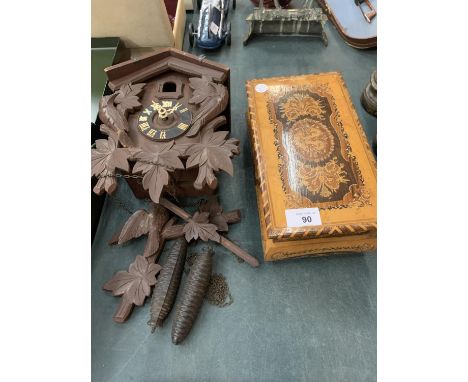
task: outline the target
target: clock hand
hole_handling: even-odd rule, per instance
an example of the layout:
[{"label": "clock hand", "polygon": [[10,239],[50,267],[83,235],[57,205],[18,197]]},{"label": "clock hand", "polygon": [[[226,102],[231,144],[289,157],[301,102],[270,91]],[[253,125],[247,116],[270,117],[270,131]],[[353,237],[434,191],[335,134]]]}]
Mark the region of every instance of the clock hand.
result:
[{"label": "clock hand", "polygon": [[171,108],[172,109],[167,110],[168,115],[172,114],[173,113],[178,110],[178,108],[182,105],[180,104],[176,104],[176,105]]},{"label": "clock hand", "polygon": [[158,114],[160,118],[165,118],[171,113],[168,113],[168,110],[163,107],[162,107],[158,109]]}]

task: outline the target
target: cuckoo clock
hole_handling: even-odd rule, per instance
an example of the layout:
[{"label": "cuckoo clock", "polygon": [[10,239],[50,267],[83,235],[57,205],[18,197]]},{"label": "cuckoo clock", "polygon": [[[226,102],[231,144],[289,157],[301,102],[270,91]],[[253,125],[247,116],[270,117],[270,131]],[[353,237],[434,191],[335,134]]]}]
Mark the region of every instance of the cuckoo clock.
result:
[{"label": "cuckoo clock", "polygon": [[[208,204],[200,203],[199,210],[192,215],[171,200],[171,196],[210,194],[217,188],[217,172],[224,171],[233,176],[232,158],[239,153],[239,140],[229,137],[229,68],[174,49],[165,49],[159,52],[137,60],[128,61],[106,69],[110,94],[103,96],[99,106],[100,131],[108,137],[96,141],[96,147],[92,151],[92,175],[98,179],[93,192],[113,194],[119,184],[116,178],[121,177],[126,179],[137,197],[150,199],[149,208],[135,211],[111,240],[110,244],[122,244],[130,240],[146,235],[147,239],[143,255],[138,255],[127,271],[119,271],[102,287],[117,296],[122,296],[121,303],[113,317],[116,322],[123,322],[128,319],[134,306],[142,305],[156,282],[156,274],[162,269],[157,263],[166,240],[179,238],[188,242],[199,240],[217,242],[253,267],[260,265],[257,260],[227,238],[228,225],[239,222],[241,213],[237,210],[224,212],[216,198],[211,197]],[[171,309],[168,296],[178,288],[174,280],[179,280],[185,257],[175,252],[175,257],[163,266],[165,270],[158,280],[158,290],[152,304],[152,311],[160,312],[160,301],[164,302],[164,313]],[[160,324],[162,315],[155,313],[155,327]],[[171,272],[170,261],[178,266]]]},{"label": "cuckoo clock", "polygon": [[93,170],[98,180],[95,193],[112,192],[117,184],[115,177],[117,171],[133,175],[127,179],[136,197],[148,197],[157,204],[161,195],[166,192],[177,195],[192,194],[208,194],[217,187],[216,172],[223,170],[232,175],[233,171],[231,159],[238,151],[238,139],[228,138],[229,68],[174,49],[166,49],[160,52],[135,61],[128,61],[106,69],[110,89],[114,92],[101,98],[99,114],[101,122],[100,130],[109,137],[107,142],[100,142],[100,146],[107,145],[103,152],[114,151],[96,164]]}]

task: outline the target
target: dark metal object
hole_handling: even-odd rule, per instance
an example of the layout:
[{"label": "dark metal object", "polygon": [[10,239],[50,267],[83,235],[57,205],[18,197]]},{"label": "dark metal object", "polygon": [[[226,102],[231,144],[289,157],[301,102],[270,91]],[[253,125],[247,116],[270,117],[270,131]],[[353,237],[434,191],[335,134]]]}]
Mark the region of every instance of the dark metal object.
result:
[{"label": "dark metal object", "polygon": [[326,47],[328,44],[328,40],[325,32],[323,26],[327,20],[327,17],[319,7],[296,9],[282,9],[278,0],[274,0],[275,9],[268,9],[264,7],[264,0],[260,0],[260,4],[258,8],[254,8],[253,12],[246,19],[249,29],[242,44],[246,45],[251,36],[256,35],[297,36],[304,36],[321,38]]},{"label": "dark metal object", "polygon": [[366,87],[363,91],[361,97],[361,102],[365,110],[370,114],[377,117],[377,72],[373,71],[369,82]]},{"label": "dark metal object", "polygon": [[201,307],[210,282],[212,270],[212,257],[215,252],[210,248],[196,256],[195,260],[190,270],[184,290],[176,309],[176,316],[172,328],[172,342],[177,345],[185,339],[189,333],[197,317]]},{"label": "dark metal object", "polygon": [[162,326],[163,322],[172,309],[179,286],[185,262],[187,250],[187,244],[184,238],[182,237],[177,240],[173,246],[158,278],[153,293],[151,308],[151,317],[148,323],[152,328],[152,332],[158,327]]},{"label": "dark metal object", "polygon": [[218,307],[223,308],[228,306],[232,304],[234,300],[229,290],[229,287],[225,278],[222,274],[212,274],[207,294],[205,298],[210,304]]}]

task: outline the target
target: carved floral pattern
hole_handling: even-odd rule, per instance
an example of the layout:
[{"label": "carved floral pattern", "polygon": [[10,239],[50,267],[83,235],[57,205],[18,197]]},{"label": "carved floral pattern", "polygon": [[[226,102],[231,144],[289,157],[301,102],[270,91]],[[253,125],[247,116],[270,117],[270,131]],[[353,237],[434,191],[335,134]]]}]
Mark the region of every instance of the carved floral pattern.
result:
[{"label": "carved floral pattern", "polygon": [[224,85],[214,83],[211,78],[204,76],[200,78],[194,77],[189,79],[189,86],[193,91],[192,96],[189,100],[190,105],[191,104],[199,105],[200,107],[197,112],[192,121],[192,126],[186,135],[189,137],[195,136],[201,128],[222,112],[223,112],[227,105],[229,96],[227,89]]},{"label": "carved floral pattern", "polygon": [[333,153],[335,143],[333,135],[325,125],[318,121],[308,118],[302,119],[294,123],[289,132],[295,151],[306,161],[320,162],[328,159]]},{"label": "carved floral pattern", "polygon": [[334,158],[323,166],[317,166],[303,165],[298,168],[298,176],[301,182],[308,190],[311,194],[316,195],[318,194],[324,198],[328,198],[339,189],[341,184],[349,182],[346,178],[346,173],[343,169],[343,164],[337,162],[337,158]]},{"label": "carved floral pattern", "polygon": [[[343,128],[338,109],[330,88],[324,84],[311,86],[307,84],[294,86],[277,86],[270,92],[267,103],[269,120],[274,127],[276,152],[279,160],[279,169],[281,182],[288,208],[300,208],[295,206],[319,206],[325,208],[343,208],[349,205],[351,201],[359,197],[364,186],[362,178],[357,179],[360,173],[358,165],[350,155],[350,149],[347,135]],[[317,115],[311,110],[312,106],[302,114],[301,110],[306,110],[307,101],[303,102],[307,97],[318,103]],[[293,112],[285,114],[285,105],[294,108]],[[314,165],[320,167],[315,171],[310,170]],[[305,183],[310,179],[315,182],[311,185]],[[295,169],[300,167],[300,171]]]},{"label": "carved floral pattern", "polygon": [[184,227],[183,231],[185,235],[186,241],[189,242],[193,239],[196,240],[199,238],[204,241],[212,240],[218,242],[220,241],[220,237],[217,231],[217,225],[209,223],[209,212],[196,212],[193,216],[187,223]]},{"label": "carved floral pattern", "polygon": [[363,207],[367,205],[372,205],[371,199],[371,195],[367,189],[363,187],[360,192],[355,195],[353,201],[348,205],[351,207]]},{"label": "carved floral pattern", "polygon": [[133,111],[141,106],[139,95],[142,93],[145,83],[134,84],[130,84],[121,85],[121,88],[117,91],[117,95],[114,102],[117,106],[117,110],[124,116],[128,113]]},{"label": "carved floral pattern", "polygon": [[214,171],[224,170],[232,176],[233,174],[233,167],[231,159],[232,156],[239,153],[239,140],[234,138],[226,139],[229,132],[226,131],[214,132],[214,129],[207,125],[201,133],[201,139],[200,143],[195,143],[187,148],[185,153],[188,157],[186,164],[187,169],[197,166],[199,167],[198,175],[194,183],[195,189],[202,189],[205,183],[213,189],[217,185]]},{"label": "carved floral pattern", "polygon": [[296,93],[287,99],[280,107],[281,112],[283,117],[287,118],[290,121],[294,121],[303,116],[309,116],[313,115],[319,119],[323,119],[324,107],[321,102],[308,95],[300,93]]},{"label": "carved floral pattern", "polygon": [[129,171],[129,166],[128,159],[132,152],[130,149],[123,148],[119,148],[117,143],[113,138],[109,137],[107,140],[105,139],[96,140],[96,149],[92,149],[92,158],[91,162],[92,166],[92,174],[98,178],[98,182],[94,188],[94,192],[101,195],[105,190],[108,194],[114,192],[117,186],[115,175],[116,169],[120,169],[125,171]]}]

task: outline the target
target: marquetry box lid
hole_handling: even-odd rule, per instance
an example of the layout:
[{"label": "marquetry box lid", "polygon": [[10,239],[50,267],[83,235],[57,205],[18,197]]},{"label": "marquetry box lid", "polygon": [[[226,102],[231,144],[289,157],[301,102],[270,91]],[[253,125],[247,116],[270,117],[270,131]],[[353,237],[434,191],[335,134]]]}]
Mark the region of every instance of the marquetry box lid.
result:
[{"label": "marquetry box lid", "polygon": [[[289,257],[339,252],[359,252],[375,248],[377,227],[376,220],[376,163],[363,130],[361,126],[342,77],[339,73],[332,72],[309,75],[252,80],[247,82],[247,89],[249,108],[248,119],[255,166],[257,196],[265,261]],[[302,215],[303,208],[307,217],[311,211],[319,215],[303,224],[291,217],[297,214]]]}]

